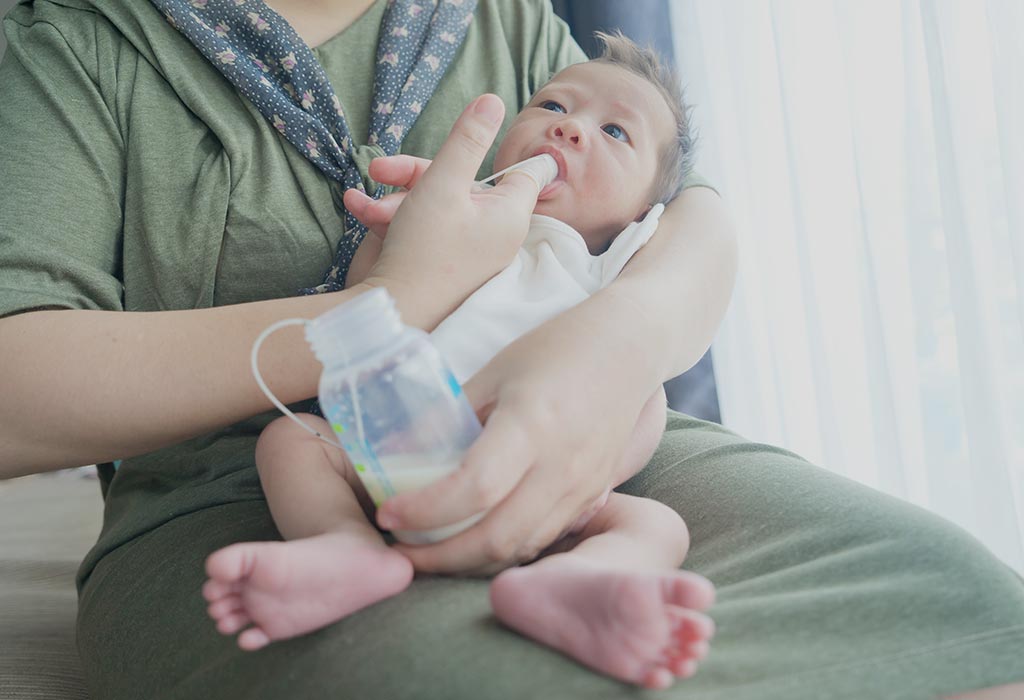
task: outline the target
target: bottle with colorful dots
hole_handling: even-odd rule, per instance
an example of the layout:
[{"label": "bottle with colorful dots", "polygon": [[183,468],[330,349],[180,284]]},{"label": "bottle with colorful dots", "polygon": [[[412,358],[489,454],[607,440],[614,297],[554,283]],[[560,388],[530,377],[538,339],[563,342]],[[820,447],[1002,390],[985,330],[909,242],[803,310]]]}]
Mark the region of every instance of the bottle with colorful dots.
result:
[{"label": "bottle with colorful dots", "polygon": [[[385,289],[379,288],[356,296],[304,325],[306,338],[324,368],[319,383],[320,407],[373,501],[377,504],[398,493],[418,489],[458,469],[465,452],[481,432],[481,426],[462,389],[425,332],[402,323],[393,299]],[[455,534],[482,518],[482,513],[461,522],[429,531],[394,531],[400,541],[415,544],[435,542]]]}]

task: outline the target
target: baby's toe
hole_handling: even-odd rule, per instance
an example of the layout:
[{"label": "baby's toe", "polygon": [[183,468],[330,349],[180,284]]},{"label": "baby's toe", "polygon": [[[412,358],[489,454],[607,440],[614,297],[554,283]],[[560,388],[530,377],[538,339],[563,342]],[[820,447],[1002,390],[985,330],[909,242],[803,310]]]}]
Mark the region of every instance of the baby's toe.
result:
[{"label": "baby's toe", "polygon": [[234,634],[249,625],[252,621],[248,614],[243,611],[226,614],[217,620],[216,628],[221,634],[228,635]]},{"label": "baby's toe", "polygon": [[642,686],[647,689],[662,690],[671,687],[674,681],[674,674],[670,669],[662,667],[657,667],[647,672],[642,682]]},{"label": "baby's toe", "polygon": [[698,667],[698,663],[695,659],[682,657],[670,663],[670,671],[678,678],[688,678],[692,676],[696,673]]},{"label": "baby's toe", "polygon": [[216,551],[206,559],[205,567],[207,575],[212,579],[228,583],[241,582],[251,574],[256,565],[257,558],[261,543],[237,543]]},{"label": "baby's toe", "polygon": [[691,644],[711,639],[715,632],[715,625],[712,619],[705,614],[686,608],[673,607],[667,610],[672,628],[673,645],[684,649]]},{"label": "baby's toe", "polygon": [[207,608],[208,615],[214,619],[220,619],[230,614],[244,611],[245,607],[241,597],[237,595],[229,595],[210,603]]},{"label": "baby's toe", "polygon": [[228,596],[235,595],[240,592],[242,585],[236,582],[227,582],[214,579],[209,579],[204,584],[202,588],[202,595],[208,602],[212,602]]},{"label": "baby's toe", "polygon": [[705,610],[713,604],[716,596],[714,587],[709,580],[702,576],[688,571],[679,571],[664,581],[663,593],[666,603],[695,610]]},{"label": "baby's toe", "polygon": [[685,649],[685,654],[690,658],[700,661],[704,660],[709,652],[710,646],[707,641],[699,641],[689,645]]},{"label": "baby's toe", "polygon": [[248,651],[255,651],[267,645],[271,641],[268,635],[261,628],[254,626],[241,633],[238,638],[238,644],[241,649]]}]

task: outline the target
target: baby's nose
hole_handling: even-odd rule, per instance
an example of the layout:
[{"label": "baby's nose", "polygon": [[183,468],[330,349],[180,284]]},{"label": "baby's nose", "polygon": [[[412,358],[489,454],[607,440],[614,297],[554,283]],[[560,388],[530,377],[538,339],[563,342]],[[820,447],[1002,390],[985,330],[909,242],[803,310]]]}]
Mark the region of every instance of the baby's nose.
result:
[{"label": "baby's nose", "polygon": [[559,139],[567,140],[575,146],[585,145],[585,139],[583,131],[577,123],[571,122],[555,126],[554,136]]}]

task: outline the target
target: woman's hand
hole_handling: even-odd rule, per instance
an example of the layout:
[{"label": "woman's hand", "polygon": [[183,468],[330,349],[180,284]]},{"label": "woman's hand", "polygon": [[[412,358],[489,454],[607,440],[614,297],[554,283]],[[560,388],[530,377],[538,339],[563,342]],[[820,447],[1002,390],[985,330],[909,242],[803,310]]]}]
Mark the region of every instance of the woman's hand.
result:
[{"label": "woman's hand", "polygon": [[403,200],[431,164],[431,160],[403,154],[377,158],[371,161],[369,168],[369,176],[377,182],[401,188],[379,199],[375,199],[354,188],[345,191],[343,198],[345,207],[359,220],[380,240],[384,239],[389,225]]},{"label": "woman's hand", "polygon": [[[466,108],[430,166],[420,173],[416,168],[404,182],[383,182],[411,188],[400,201],[380,246],[380,256],[367,274],[366,285],[385,286],[394,294],[406,323],[430,330],[470,294],[510,262],[527,234],[529,220],[539,193],[535,180],[518,172],[509,173],[496,188],[475,192],[474,177],[496,135],[504,114],[504,104],[494,95],[482,95]],[[424,296],[430,296],[429,309],[425,307]],[[356,201],[353,213],[360,211]]]},{"label": "woman's hand", "polygon": [[[377,182],[398,187],[399,189],[379,199],[375,199],[354,188],[345,191],[343,199],[346,208],[369,229],[369,232],[382,241],[385,237],[389,225],[404,198],[431,164],[432,160],[403,154],[380,157],[371,161],[369,168],[369,176]],[[492,186],[484,186],[474,187],[473,192],[482,192]]]},{"label": "woman's hand", "polygon": [[483,434],[466,453],[461,470],[419,491],[397,495],[381,505],[376,521],[387,529],[425,530],[456,522],[487,509],[491,510],[481,522],[442,543],[420,547],[397,545],[419,570],[429,572],[486,574],[532,559],[555,540],[610,487],[621,481],[623,458],[642,409],[661,381],[643,361],[642,347],[614,326],[621,313],[636,313],[634,309],[606,296],[602,305],[579,305],[509,345],[465,385],[467,395],[485,422]]},{"label": "woman's hand", "polygon": [[388,227],[404,198],[431,164],[430,160],[407,155],[397,155],[374,159],[369,166],[370,177],[379,182],[402,188],[377,200],[354,188],[345,191],[343,198],[345,208],[367,227],[368,231],[364,239],[360,244],[350,264],[345,281],[346,287],[351,287],[364,281],[379,258]]}]

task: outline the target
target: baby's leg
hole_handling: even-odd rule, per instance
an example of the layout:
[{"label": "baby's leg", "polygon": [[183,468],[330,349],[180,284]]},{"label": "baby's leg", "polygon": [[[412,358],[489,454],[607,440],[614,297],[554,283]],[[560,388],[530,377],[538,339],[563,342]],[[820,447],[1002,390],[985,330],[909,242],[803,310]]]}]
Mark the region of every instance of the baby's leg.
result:
[{"label": "baby's leg", "polygon": [[[257,466],[274,521],[286,541],[238,543],[216,551],[206,560],[208,579],[203,589],[212,616],[222,634],[233,634],[247,627],[238,637],[239,646],[250,651],[273,641],[303,634],[336,621],[353,612],[404,590],[413,578],[412,565],[404,556],[386,546],[380,533],[369,523],[354,489],[356,479],[342,450],[330,447],[284,417],[270,424],[261,435],[256,450]],[[326,436],[332,434],[326,422],[308,414],[302,418]]]},{"label": "baby's leg", "polygon": [[667,398],[663,387],[659,387],[643,407],[623,455],[621,465],[616,474],[614,486],[622,484],[643,469],[653,456],[659,445],[665,430],[666,420]]},{"label": "baby's leg", "polygon": [[503,571],[491,585],[491,602],[496,615],[504,624],[614,678],[651,688],[668,688],[676,677],[687,677],[695,673],[698,661],[705,656],[715,625],[702,611],[713,603],[714,587],[703,577],[678,570],[690,543],[685,525],[675,512],[656,501],[612,493],[607,503],[586,525],[575,548],[548,556],[529,565]]},{"label": "baby's leg", "polygon": [[569,527],[566,532],[576,534],[582,531],[586,524],[604,506],[612,488],[619,486],[641,471],[650,460],[658,446],[665,430],[667,401],[664,387],[659,387],[642,409],[622,456],[619,466],[614,475],[612,486],[590,505]]}]

